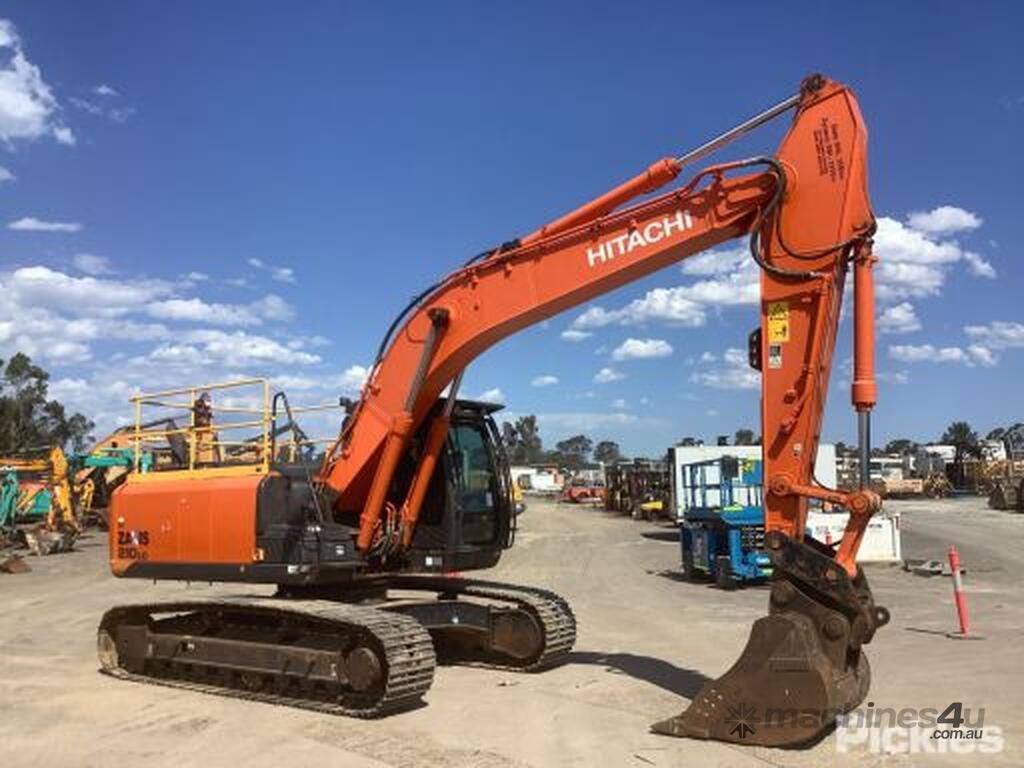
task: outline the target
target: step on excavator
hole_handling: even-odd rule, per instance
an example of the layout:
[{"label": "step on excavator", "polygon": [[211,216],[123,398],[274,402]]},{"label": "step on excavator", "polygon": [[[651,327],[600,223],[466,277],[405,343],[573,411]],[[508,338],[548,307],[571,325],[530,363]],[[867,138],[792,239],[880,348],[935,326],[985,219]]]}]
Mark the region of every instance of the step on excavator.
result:
[{"label": "step on excavator", "polygon": [[[755,622],[742,656],[720,678],[707,682],[682,714],[652,726],[657,733],[748,744],[795,747],[817,739],[868,693],[870,673],[864,647],[888,620],[855,560],[867,523],[882,501],[867,487],[847,492],[821,487],[812,476],[847,275],[852,270],[854,346],[852,401],[857,414],[862,477],[867,477],[871,410],[877,397],[873,368],[873,217],[867,190],[866,129],[853,91],[818,74],[804,79],[797,94],[688,153],[659,160],[637,176],[540,229],[482,252],[414,298],[387,330],[358,402],[350,402],[338,437],[315,467],[278,462],[274,451],[256,468],[191,464],[183,469],[132,474],[114,494],[110,530],[112,571],[120,577],[277,585],[275,596],[125,605],[108,610],[97,629],[101,670],[115,677],[359,717],[379,716],[421,704],[438,661],[536,671],[567,660],[575,640],[576,620],[566,600],[547,590],[467,578],[464,572],[492,567],[514,539],[514,508],[507,464],[488,404],[457,399],[463,372],[474,357],[515,332],[731,239],[748,235],[750,255],[760,269],[760,326],[749,337],[749,363],[760,371],[766,543],[774,571],[767,615]],[[672,184],[682,171],[765,122],[792,113],[792,121],[775,155],[710,164],[684,183]],[[844,537],[830,547],[805,536],[806,509],[812,498],[841,506],[851,513]]]}]

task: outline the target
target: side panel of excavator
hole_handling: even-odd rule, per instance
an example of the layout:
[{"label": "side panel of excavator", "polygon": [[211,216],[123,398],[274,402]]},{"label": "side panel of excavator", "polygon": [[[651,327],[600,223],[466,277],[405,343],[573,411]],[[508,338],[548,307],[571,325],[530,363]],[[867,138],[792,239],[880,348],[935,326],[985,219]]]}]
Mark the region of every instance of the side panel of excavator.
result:
[{"label": "side panel of excavator", "polygon": [[[112,571],[116,576],[205,581],[234,581],[279,584],[313,584],[348,581],[357,573],[397,570],[405,572],[440,572],[493,567],[508,544],[514,508],[505,456],[489,414],[496,406],[460,401],[452,419],[445,458],[437,466],[422,524],[418,527],[406,560],[385,567],[355,548],[356,527],[324,515],[313,496],[310,468],[299,465],[275,465],[266,473],[257,466],[157,471],[133,474],[113,495],[109,536]],[[396,488],[407,486],[414,460],[410,455],[396,481]]]}]

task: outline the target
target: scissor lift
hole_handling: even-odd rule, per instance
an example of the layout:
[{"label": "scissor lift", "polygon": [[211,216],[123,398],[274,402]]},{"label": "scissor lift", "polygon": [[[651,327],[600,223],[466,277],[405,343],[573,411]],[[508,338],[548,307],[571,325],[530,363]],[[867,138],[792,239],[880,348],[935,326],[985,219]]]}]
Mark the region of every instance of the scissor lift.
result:
[{"label": "scissor lift", "polygon": [[764,519],[762,481],[762,462],[758,459],[739,459],[732,455],[688,464],[681,466],[683,483],[680,493],[685,505],[680,528],[683,573],[688,580],[699,573],[712,578],[720,588],[734,589],[739,583],[759,580],[771,576],[772,570],[764,545]]}]

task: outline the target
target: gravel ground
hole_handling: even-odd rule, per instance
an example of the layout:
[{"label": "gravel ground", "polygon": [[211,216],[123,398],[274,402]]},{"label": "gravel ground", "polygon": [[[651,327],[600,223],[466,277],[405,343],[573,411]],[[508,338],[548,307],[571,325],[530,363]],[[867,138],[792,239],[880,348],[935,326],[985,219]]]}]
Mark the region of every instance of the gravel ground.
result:
[{"label": "gravel ground", "polygon": [[571,599],[580,624],[578,647],[566,665],[535,676],[468,668],[439,668],[424,707],[382,721],[364,722],[117,681],[96,673],[94,624],[111,604],[198,594],[235,594],[248,588],[114,580],[107,571],[105,539],[96,534],[81,541],[76,552],[30,561],[32,573],[0,576],[0,742],[5,766],[126,766],[144,761],[148,768],[243,764],[250,768],[286,765],[392,766],[396,768],[494,766],[690,766],[1017,765],[1024,762],[1024,697],[1018,658],[1024,615],[1015,587],[1024,559],[1024,516],[988,510],[978,498],[933,502],[890,502],[903,513],[904,557],[943,558],[950,543],[957,543],[964,562],[973,624],[986,638],[975,642],[949,640],[944,634],[955,627],[950,578],[913,576],[894,566],[868,566],[876,601],[892,610],[893,620],[868,648],[875,675],[870,698],[877,708],[942,708],[957,700],[974,712],[984,707],[986,743],[1000,727],[1004,746],[999,753],[946,753],[886,754],[885,744],[845,745],[833,734],[808,750],[786,751],[665,738],[648,733],[650,723],[681,711],[706,678],[721,674],[743,649],[750,623],[766,609],[767,589],[758,586],[730,593],[678,579],[678,549],[672,529],[613,516],[598,510],[531,499],[516,545],[488,576],[551,588]]}]

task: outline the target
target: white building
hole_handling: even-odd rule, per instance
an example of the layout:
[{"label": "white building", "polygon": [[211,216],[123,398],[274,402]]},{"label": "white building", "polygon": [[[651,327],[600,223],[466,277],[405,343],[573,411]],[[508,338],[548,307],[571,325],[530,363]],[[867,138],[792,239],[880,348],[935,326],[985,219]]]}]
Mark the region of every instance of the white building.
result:
[{"label": "white building", "polygon": [[955,446],[949,445],[926,445],[919,446],[914,461],[914,472],[918,477],[925,478],[932,474],[944,472],[946,464],[951,463],[955,460],[956,452]]},{"label": "white building", "polygon": [[561,492],[565,484],[566,478],[555,466],[511,466],[510,471],[513,480],[524,492],[545,493],[554,493]]}]

